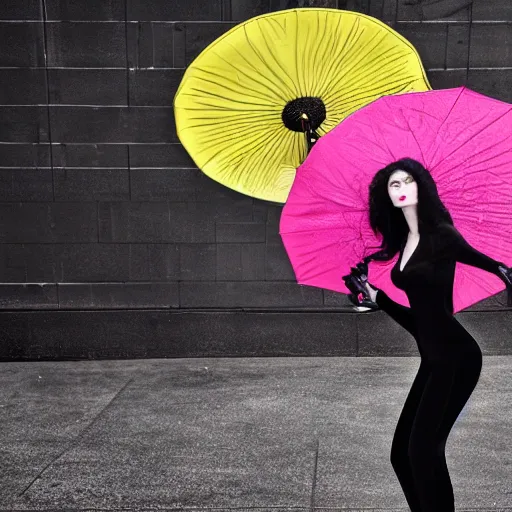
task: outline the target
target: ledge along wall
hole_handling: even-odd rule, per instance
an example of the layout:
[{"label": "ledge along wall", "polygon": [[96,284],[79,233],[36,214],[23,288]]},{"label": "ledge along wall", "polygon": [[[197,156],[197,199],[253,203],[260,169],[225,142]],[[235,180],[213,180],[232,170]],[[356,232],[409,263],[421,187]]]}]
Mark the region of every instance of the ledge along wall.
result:
[{"label": "ledge along wall", "polygon": [[[172,100],[185,69],[204,47],[238,23],[259,14],[293,7],[322,6],[358,11],[380,18],[412,42],[420,54],[433,89],[466,85],[483,93],[512,103],[512,3],[507,0],[474,1],[455,12],[453,0],[404,5],[403,0],[320,1],[268,0],[151,0],[31,0],[0,3],[0,360],[225,356],[321,355],[346,356],[418,355],[414,340],[382,311],[360,314],[352,311],[346,295],[297,285],[278,231],[282,205],[254,199],[226,188],[201,173],[179,143],[173,119]],[[459,319],[477,339],[485,354],[512,354],[510,313],[503,292],[458,315]]]}]

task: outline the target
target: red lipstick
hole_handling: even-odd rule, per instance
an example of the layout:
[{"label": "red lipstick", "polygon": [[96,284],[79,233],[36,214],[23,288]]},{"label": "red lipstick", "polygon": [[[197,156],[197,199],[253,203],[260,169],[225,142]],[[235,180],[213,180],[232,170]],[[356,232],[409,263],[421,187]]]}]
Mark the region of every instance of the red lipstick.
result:
[{"label": "red lipstick", "polygon": [[402,196],[398,199],[401,201],[405,199],[406,197],[407,196]]}]

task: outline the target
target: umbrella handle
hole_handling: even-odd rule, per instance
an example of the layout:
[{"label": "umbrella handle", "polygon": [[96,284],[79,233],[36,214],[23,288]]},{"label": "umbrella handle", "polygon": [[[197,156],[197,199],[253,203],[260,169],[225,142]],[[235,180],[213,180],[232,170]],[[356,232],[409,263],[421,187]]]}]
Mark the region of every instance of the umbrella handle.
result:
[{"label": "umbrella handle", "polygon": [[319,138],[317,131],[311,129],[311,124],[307,115],[304,112],[301,116],[301,125],[302,129],[305,134],[307,152],[309,153],[316,142]]},{"label": "umbrella handle", "polygon": [[308,153],[310,152],[312,148],[319,138],[319,136],[316,131],[312,130],[309,130],[306,134],[306,142]]}]

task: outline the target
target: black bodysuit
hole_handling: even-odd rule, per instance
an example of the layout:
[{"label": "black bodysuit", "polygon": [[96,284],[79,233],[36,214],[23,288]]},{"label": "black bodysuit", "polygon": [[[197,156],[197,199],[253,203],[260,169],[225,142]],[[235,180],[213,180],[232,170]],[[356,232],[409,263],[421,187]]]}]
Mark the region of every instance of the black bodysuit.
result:
[{"label": "black bodysuit", "polygon": [[443,224],[434,232],[420,233],[419,243],[401,272],[400,265],[403,254],[403,246],[399,258],[391,271],[391,282],[406,292],[411,308],[395,303],[383,290],[378,289],[376,299],[377,305],[414,336],[421,356],[421,363],[396,427],[391,450],[391,461],[412,512],[454,512],[454,497],[445,457],[445,446],[449,432],[477,384],[482,366],[482,353],[476,341],[453,316],[453,302],[452,295],[456,261],[483,269],[500,277],[498,266],[503,264],[478,251],[469,245],[455,227],[449,224]]}]

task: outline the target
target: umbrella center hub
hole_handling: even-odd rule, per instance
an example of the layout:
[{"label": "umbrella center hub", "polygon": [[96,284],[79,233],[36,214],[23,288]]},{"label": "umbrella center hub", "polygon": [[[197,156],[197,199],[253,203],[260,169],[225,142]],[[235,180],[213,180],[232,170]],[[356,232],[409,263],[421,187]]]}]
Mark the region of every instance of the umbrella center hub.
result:
[{"label": "umbrella center hub", "polygon": [[320,98],[314,97],[300,97],[288,102],[284,108],[282,114],[282,119],[285,126],[289,129],[296,132],[303,132],[301,120],[302,114],[306,114],[308,118],[312,130],[316,130],[326,118],[326,111],[324,103]]}]

